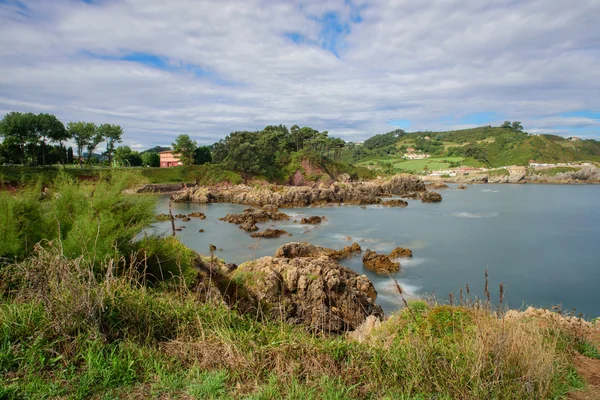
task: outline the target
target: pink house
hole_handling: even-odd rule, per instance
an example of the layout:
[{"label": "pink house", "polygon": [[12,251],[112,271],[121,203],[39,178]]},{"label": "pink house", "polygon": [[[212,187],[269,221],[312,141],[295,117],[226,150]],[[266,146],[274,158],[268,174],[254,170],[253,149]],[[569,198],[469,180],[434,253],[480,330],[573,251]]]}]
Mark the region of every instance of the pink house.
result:
[{"label": "pink house", "polygon": [[183,165],[180,159],[178,154],[173,154],[172,150],[168,150],[159,153],[160,159],[160,167],[162,168],[166,168],[170,167]]}]

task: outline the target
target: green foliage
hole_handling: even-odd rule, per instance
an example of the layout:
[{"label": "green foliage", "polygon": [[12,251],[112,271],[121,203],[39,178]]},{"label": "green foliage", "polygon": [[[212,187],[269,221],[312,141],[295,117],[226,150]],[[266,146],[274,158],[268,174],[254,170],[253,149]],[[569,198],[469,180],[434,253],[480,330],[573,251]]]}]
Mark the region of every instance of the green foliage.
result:
[{"label": "green foliage", "polygon": [[575,341],[575,349],[581,354],[587,357],[600,360],[600,352],[596,346],[592,343],[587,340],[583,339],[579,339]]},{"label": "green foliage", "polygon": [[503,168],[501,169],[491,170],[487,173],[490,177],[494,177],[509,176],[510,174],[510,173],[507,169]]},{"label": "green foliage", "polygon": [[199,165],[200,165],[213,162],[212,161],[211,151],[208,146],[200,146],[195,150],[194,157],[194,164]]},{"label": "green foliage", "polygon": [[153,221],[153,209],[154,199],[147,196],[127,196],[121,192],[137,179],[132,175],[124,173],[107,174],[92,187],[79,184],[62,172],[55,177],[55,186],[44,194],[39,186],[24,191],[17,196],[4,192],[0,192],[0,237],[5,238],[0,244],[0,258],[14,259],[26,256],[32,252],[33,246],[43,238],[49,240],[60,239],[65,254],[74,257],[83,256],[91,262],[117,256],[120,249],[124,249],[139,231]]},{"label": "green foliage", "polygon": [[[119,166],[126,167],[132,167],[141,166],[143,163],[143,159],[139,152],[133,150],[128,146],[118,146],[114,152],[115,160]],[[160,165],[160,158],[158,162]]]},{"label": "green foliage", "polygon": [[112,158],[115,148],[115,143],[119,143],[122,141],[123,129],[118,125],[107,124],[103,124],[98,127],[98,131],[99,135],[105,139],[107,144],[106,153],[108,157],[108,162],[111,167],[112,165]]},{"label": "green foliage", "polygon": [[392,131],[385,134],[379,134],[372,137],[364,141],[363,146],[367,149],[373,149],[386,147],[395,145],[399,138],[406,133],[401,129],[396,130]]},{"label": "green foliage", "polygon": [[183,134],[178,136],[172,144],[172,147],[174,154],[178,154],[181,162],[185,165],[192,165],[194,162],[194,155],[197,148],[197,142],[191,139],[189,135]]},{"label": "green foliage", "polygon": [[153,167],[159,167],[160,165],[160,157],[158,153],[156,152],[151,151],[147,151],[141,154],[142,159],[142,163],[144,166]]},{"label": "green foliage", "polygon": [[150,281],[163,281],[175,277],[186,276],[194,268],[197,257],[196,253],[184,245],[175,237],[166,237],[166,238],[151,236],[143,239],[135,243],[135,263],[139,271],[145,275]]}]

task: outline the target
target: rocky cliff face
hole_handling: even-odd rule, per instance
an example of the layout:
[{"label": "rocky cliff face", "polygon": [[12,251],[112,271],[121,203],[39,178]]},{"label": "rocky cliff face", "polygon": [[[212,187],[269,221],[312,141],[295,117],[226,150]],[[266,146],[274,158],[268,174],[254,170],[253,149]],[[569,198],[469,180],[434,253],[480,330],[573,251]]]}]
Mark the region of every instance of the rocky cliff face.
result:
[{"label": "rocky cliff face", "polygon": [[544,174],[544,170],[527,170],[525,167],[513,168],[508,169],[508,174],[504,175],[491,175],[488,173],[480,173],[446,178],[436,177],[424,177],[424,181],[435,183],[441,182],[466,183],[530,183],[572,184],[596,184],[600,183],[600,169],[593,166],[589,166],[576,171],[565,172],[554,175]]},{"label": "rocky cliff face", "polygon": [[368,278],[340,265],[328,256],[316,257],[288,258],[264,257],[252,262],[243,263],[234,273],[234,280],[243,280],[245,287],[257,300],[262,312],[272,319],[283,320],[289,323],[304,324],[317,331],[324,332],[339,333],[355,329],[370,315],[381,317],[383,312],[380,306],[376,305],[377,292]]},{"label": "rocky cliff face", "polygon": [[366,204],[375,204],[381,202],[380,197],[410,195],[414,193],[421,193],[427,191],[424,183],[417,177],[409,175],[398,175],[388,180],[380,179],[368,182],[350,182],[346,183],[336,182],[330,185],[320,185],[316,187],[303,186],[295,187],[289,186],[279,187],[273,186],[262,188],[256,188],[244,185],[238,185],[230,188],[202,187],[188,188],[172,196],[174,201],[188,201],[200,203],[227,202],[259,206],[270,205],[277,207],[301,207],[331,203],[359,205]]}]

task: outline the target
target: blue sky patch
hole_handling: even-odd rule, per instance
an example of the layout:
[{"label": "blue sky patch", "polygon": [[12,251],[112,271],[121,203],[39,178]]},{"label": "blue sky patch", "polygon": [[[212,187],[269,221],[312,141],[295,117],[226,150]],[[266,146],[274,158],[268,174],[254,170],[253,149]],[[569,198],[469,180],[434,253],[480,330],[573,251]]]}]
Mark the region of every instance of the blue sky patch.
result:
[{"label": "blue sky patch", "polygon": [[405,130],[409,129],[411,124],[410,120],[404,119],[399,119],[397,120],[392,120],[388,121],[388,124],[392,126],[400,128]]},{"label": "blue sky patch", "polygon": [[463,124],[486,125],[493,121],[496,121],[503,118],[500,114],[493,112],[480,112],[476,113],[470,114],[464,116],[460,119],[460,123]]},{"label": "blue sky patch", "polygon": [[560,114],[560,116],[565,117],[581,117],[600,120],[600,111],[585,110],[582,110],[578,111],[568,112]]},{"label": "blue sky patch", "polygon": [[287,32],[283,34],[286,37],[296,44],[300,44],[304,42],[305,41],[305,37],[301,34],[296,32]]}]

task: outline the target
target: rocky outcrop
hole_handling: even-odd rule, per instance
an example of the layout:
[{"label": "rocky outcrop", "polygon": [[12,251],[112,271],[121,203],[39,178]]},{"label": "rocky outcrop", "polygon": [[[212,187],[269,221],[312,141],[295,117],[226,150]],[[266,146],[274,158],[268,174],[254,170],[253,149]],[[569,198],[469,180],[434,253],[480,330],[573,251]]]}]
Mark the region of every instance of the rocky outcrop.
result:
[{"label": "rocky outcrop", "polygon": [[163,221],[167,221],[171,220],[171,216],[169,214],[161,213],[156,216],[156,221],[160,221],[159,222]]},{"label": "rocky outcrop", "polygon": [[391,199],[393,200],[388,200],[384,201],[381,203],[383,206],[390,207],[406,207],[408,206],[408,202],[398,199]]},{"label": "rocky outcrop", "polygon": [[353,330],[362,324],[368,316],[382,317],[383,312],[380,306],[376,305],[377,292],[368,278],[340,265],[329,257],[299,258],[290,259],[286,258],[264,257],[255,261],[242,264],[233,273],[234,281],[243,282],[246,290],[256,299],[261,311],[270,318],[278,321],[283,319],[287,323],[308,325],[314,331],[337,333]]},{"label": "rocky outcrop", "polygon": [[402,258],[409,258],[413,256],[413,254],[411,250],[407,248],[397,247],[387,256],[391,259]]},{"label": "rocky outcrop", "polygon": [[223,188],[219,187],[200,187],[188,188],[172,196],[174,201],[188,201],[200,203],[207,203],[226,202],[261,206],[270,205],[276,207],[303,207],[329,203],[358,205],[380,203],[380,197],[402,196],[426,191],[424,183],[417,177],[410,175],[397,175],[388,180],[382,179],[366,182],[335,182],[330,185],[320,185],[316,187],[302,186],[267,187],[257,188],[244,185]]},{"label": "rocky outcrop", "polygon": [[318,216],[312,216],[310,217],[301,219],[301,224],[319,224],[322,222],[323,218]]},{"label": "rocky outcrop", "polygon": [[276,250],[275,257],[292,259],[295,258],[318,257],[325,256],[335,260],[340,260],[351,256],[362,251],[361,247],[358,243],[354,243],[350,246],[346,246],[340,250],[336,250],[320,246],[316,246],[306,242],[290,242],[292,243],[287,243],[281,246]]},{"label": "rocky outcrop", "polygon": [[277,238],[283,235],[293,236],[284,230],[267,228],[267,229],[261,232],[254,233],[250,235],[251,237],[258,238]]},{"label": "rocky outcrop", "polygon": [[258,230],[259,229],[252,220],[248,220],[239,225],[239,228],[249,232],[253,232]]},{"label": "rocky outcrop", "polygon": [[430,191],[425,192],[421,193],[421,199],[423,203],[429,203],[440,202],[442,201],[442,197],[439,193]]},{"label": "rocky outcrop", "polygon": [[187,214],[188,217],[192,217],[202,219],[202,220],[206,219],[206,215],[204,213],[200,212],[194,212]]},{"label": "rocky outcrop", "polygon": [[266,222],[272,220],[276,221],[289,220],[290,218],[287,214],[279,212],[270,212],[263,210],[249,208],[244,210],[244,212],[239,214],[228,214],[220,220],[240,225],[240,228],[249,231],[255,231],[259,229],[254,225],[258,222]]},{"label": "rocky outcrop", "polygon": [[467,190],[467,186],[463,184],[460,185],[456,188],[459,190]]},{"label": "rocky outcrop", "polygon": [[427,189],[429,190],[433,189],[437,190],[448,189],[449,187],[444,183],[440,181],[441,182],[433,182],[427,185]]},{"label": "rocky outcrop", "polygon": [[399,271],[400,267],[400,263],[391,261],[387,255],[379,254],[368,249],[363,256],[363,263],[364,267],[373,271],[380,274],[386,274],[393,273]]}]

